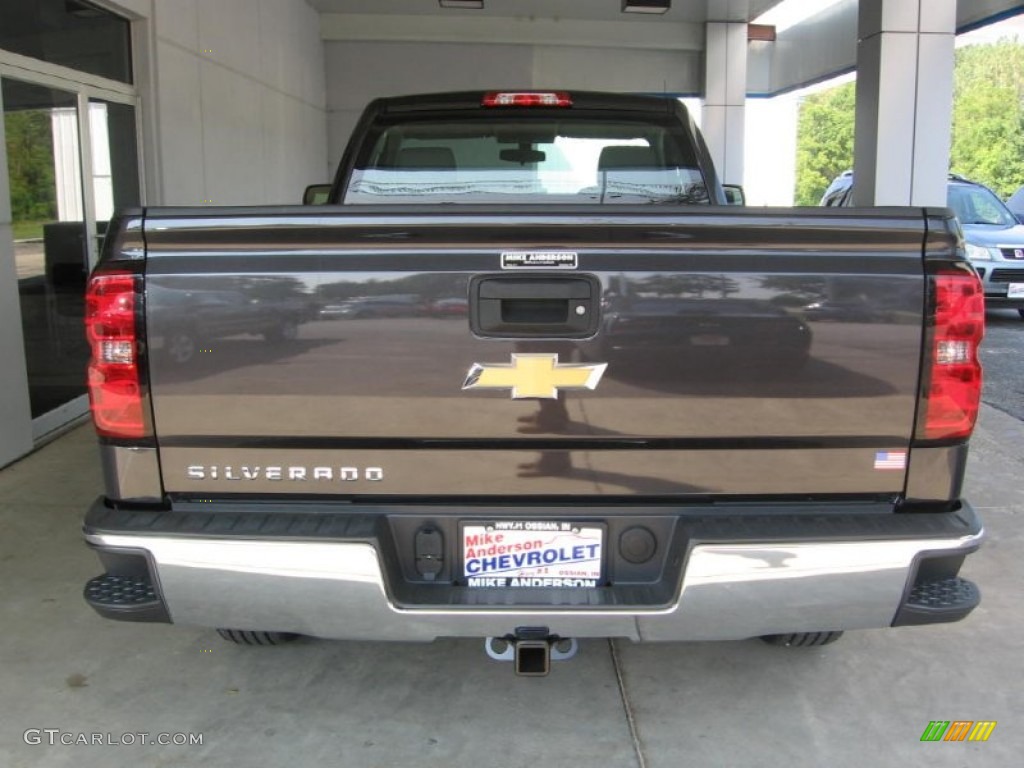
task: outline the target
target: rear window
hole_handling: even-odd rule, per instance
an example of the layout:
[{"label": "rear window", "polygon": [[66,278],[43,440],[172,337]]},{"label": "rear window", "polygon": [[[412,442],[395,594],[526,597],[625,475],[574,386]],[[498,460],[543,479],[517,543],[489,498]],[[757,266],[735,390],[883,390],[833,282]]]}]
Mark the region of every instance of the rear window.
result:
[{"label": "rear window", "polygon": [[709,203],[708,191],[686,136],[677,126],[634,120],[616,121],[581,117],[489,119],[467,118],[464,112],[453,119],[415,119],[381,124],[371,133],[356,160],[344,200],[344,204],[433,203],[470,203],[697,204]]}]

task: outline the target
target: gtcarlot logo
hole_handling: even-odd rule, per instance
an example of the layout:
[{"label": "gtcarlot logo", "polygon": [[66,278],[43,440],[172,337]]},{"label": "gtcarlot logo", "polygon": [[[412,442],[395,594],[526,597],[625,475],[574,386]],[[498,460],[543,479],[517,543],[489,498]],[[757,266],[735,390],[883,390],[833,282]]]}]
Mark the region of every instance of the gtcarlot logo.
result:
[{"label": "gtcarlot logo", "polygon": [[946,741],[946,742],[978,741],[987,742],[997,724],[997,721],[930,721],[919,741],[926,742]]},{"label": "gtcarlot logo", "polygon": [[71,732],[50,728],[30,728],[23,732],[23,740],[27,745],[70,746],[194,746],[203,745],[203,733],[170,733],[128,732],[116,734],[110,732],[100,733]]}]

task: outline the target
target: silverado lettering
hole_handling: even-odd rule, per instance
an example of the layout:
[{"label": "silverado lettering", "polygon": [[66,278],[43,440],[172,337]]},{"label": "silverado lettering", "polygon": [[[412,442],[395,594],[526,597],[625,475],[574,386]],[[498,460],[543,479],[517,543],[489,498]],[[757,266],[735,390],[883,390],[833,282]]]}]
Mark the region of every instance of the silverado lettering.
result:
[{"label": "silverado lettering", "polygon": [[379,482],[384,479],[384,471],[381,467],[356,468],[358,467],[294,466],[283,467],[279,466],[261,467],[219,465],[191,465],[186,468],[186,475],[191,480],[257,480],[261,479],[302,481],[306,480],[352,482],[360,480]]}]

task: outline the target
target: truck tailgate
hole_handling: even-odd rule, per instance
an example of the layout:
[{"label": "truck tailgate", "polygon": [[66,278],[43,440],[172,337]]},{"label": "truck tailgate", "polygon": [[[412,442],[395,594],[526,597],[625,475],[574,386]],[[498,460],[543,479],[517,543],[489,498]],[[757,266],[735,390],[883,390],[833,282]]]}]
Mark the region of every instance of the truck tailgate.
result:
[{"label": "truck tailgate", "polygon": [[164,490],[193,497],[231,493],[467,497],[536,495],[593,497],[776,494],[893,494],[902,492],[919,386],[925,296],[922,248],[949,248],[949,238],[928,238],[927,216],[900,211],[724,211],[685,212],[525,211],[461,207],[457,214],[398,209],[154,210],[146,216],[146,325],[150,342],[149,375]]}]

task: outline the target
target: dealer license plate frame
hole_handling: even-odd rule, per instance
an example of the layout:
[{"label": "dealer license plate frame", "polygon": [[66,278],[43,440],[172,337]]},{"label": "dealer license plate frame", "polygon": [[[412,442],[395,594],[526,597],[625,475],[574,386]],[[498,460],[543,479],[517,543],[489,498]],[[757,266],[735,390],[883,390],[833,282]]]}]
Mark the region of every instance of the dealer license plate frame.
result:
[{"label": "dealer license plate frame", "polygon": [[[589,520],[544,520],[474,519],[461,521],[459,525],[458,556],[458,572],[462,584],[472,588],[581,589],[604,585],[607,559],[608,525],[604,522]],[[499,534],[505,536],[500,543],[506,546],[535,540],[539,536],[548,544],[541,551],[552,548],[571,551],[574,546],[590,546],[596,537],[598,545],[596,563],[588,559],[585,563],[547,563],[537,566],[524,565],[511,573],[467,573],[467,536],[480,533]],[[527,583],[512,583],[516,578],[529,580],[559,579],[594,583],[578,583],[547,584],[531,581]],[[504,583],[494,583],[491,579],[505,579]],[[535,549],[531,548],[517,553],[523,555]]]}]

